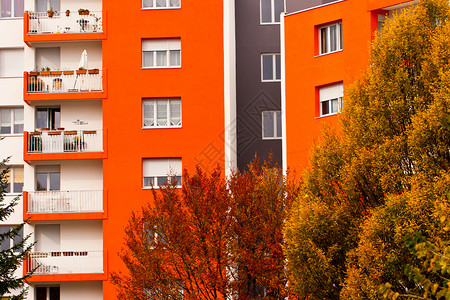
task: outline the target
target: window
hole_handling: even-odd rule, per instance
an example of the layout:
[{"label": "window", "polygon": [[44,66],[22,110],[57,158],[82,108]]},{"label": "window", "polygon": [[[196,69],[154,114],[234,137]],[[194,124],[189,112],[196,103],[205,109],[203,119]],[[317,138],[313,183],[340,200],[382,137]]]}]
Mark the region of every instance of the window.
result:
[{"label": "window", "polygon": [[24,49],[0,49],[0,77],[22,77],[24,69]]},{"label": "window", "polygon": [[342,108],[343,86],[342,82],[338,84],[335,84],[319,88],[320,106],[320,116],[332,115],[338,113]]},{"label": "window", "polygon": [[319,28],[319,53],[322,54],[330,53],[342,50],[343,41],[342,38],[342,22],[338,22],[340,23],[335,23]]},{"label": "window", "polygon": [[146,9],[155,9],[174,8],[180,8],[181,4],[181,0],[143,0],[142,3],[142,7]]},{"label": "window", "polygon": [[60,6],[60,0],[36,0],[35,4],[36,12],[46,12],[51,8],[53,8],[53,10],[59,13],[61,11]]},{"label": "window", "polygon": [[45,287],[41,287],[37,286],[36,288],[35,297],[36,300],[60,300],[60,287],[58,286]]},{"label": "window", "polygon": [[36,128],[42,129],[43,128],[47,128],[53,130],[57,129],[57,128],[61,127],[60,124],[61,115],[59,107],[39,107],[37,108],[36,109]]},{"label": "window", "polygon": [[143,100],[143,128],[171,127],[181,127],[181,100],[176,98],[172,99],[163,99]]},{"label": "window", "polygon": [[181,67],[181,39],[142,39],[143,63],[143,68],[164,68]]},{"label": "window", "polygon": [[23,134],[24,124],[24,112],[23,108],[0,108],[0,135],[17,134]]},{"label": "window", "polygon": [[261,57],[261,67],[262,81],[280,81],[281,79],[281,55],[279,54],[262,54]]},{"label": "window", "polygon": [[155,159],[143,159],[143,188],[149,188],[153,187],[157,188],[162,186],[170,180],[174,184],[176,180],[176,185],[181,188],[182,180],[182,162],[181,158],[159,158]]},{"label": "window", "polygon": [[[23,239],[23,228],[22,228],[17,235],[12,238],[5,236],[3,241],[0,242],[0,251],[4,251],[12,248],[15,244],[20,243]],[[15,228],[16,227],[6,226],[0,226],[0,235],[4,234]],[[21,247],[14,252],[19,252],[23,250]]]},{"label": "window", "polygon": [[282,111],[263,111],[262,114],[262,127],[263,139],[278,139],[282,138],[281,112]]},{"label": "window", "polygon": [[385,22],[386,18],[386,16],[381,14],[378,14],[378,32],[381,36],[383,26]]},{"label": "window", "polygon": [[0,5],[1,14],[0,15],[1,18],[10,18],[14,17],[19,18],[23,18],[24,10],[24,0],[1,0]]},{"label": "window", "polygon": [[261,24],[275,24],[280,22],[280,15],[284,10],[284,0],[260,0],[260,20]]},{"label": "window", "polygon": [[54,191],[52,190],[60,191],[60,167],[56,165],[57,166],[44,165],[46,166],[36,166],[36,191]]},{"label": "window", "polygon": [[6,188],[5,193],[22,193],[23,186],[24,182],[24,170],[23,166],[10,166],[9,172],[6,178],[7,182],[8,183]]}]

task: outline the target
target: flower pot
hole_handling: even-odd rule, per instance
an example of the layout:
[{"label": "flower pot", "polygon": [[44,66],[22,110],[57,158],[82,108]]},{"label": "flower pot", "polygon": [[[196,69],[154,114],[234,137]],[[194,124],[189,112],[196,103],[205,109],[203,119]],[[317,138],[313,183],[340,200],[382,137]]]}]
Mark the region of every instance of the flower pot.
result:
[{"label": "flower pot", "polygon": [[66,75],[73,75],[74,73],[73,69],[72,71],[63,71],[63,74]]},{"label": "flower pot", "polygon": [[92,70],[88,70],[88,74],[99,74],[99,69],[90,69]]},{"label": "flower pot", "polygon": [[62,71],[51,71],[50,74],[53,75],[61,75],[62,73]]},{"label": "flower pot", "polygon": [[90,11],[89,10],[85,10],[83,11],[79,11],[79,15],[89,15]]},{"label": "flower pot", "polygon": [[39,74],[39,72],[31,71],[33,72],[29,72],[29,75],[32,76],[38,76]]},{"label": "flower pot", "polygon": [[55,12],[51,11],[49,12],[48,13],[48,17],[51,18],[53,17],[54,13]]},{"label": "flower pot", "polygon": [[49,71],[41,71],[40,74],[42,76],[47,76],[51,75],[51,72]]},{"label": "flower pot", "polygon": [[87,70],[76,70],[76,74],[79,75],[88,73],[87,72]]},{"label": "flower pot", "polygon": [[70,12],[68,9],[65,13],[68,18],[70,16]]}]

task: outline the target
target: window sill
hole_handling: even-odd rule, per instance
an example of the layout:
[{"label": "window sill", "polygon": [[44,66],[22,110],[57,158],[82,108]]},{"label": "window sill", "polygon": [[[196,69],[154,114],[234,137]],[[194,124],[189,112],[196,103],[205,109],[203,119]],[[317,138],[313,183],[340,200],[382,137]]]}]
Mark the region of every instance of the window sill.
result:
[{"label": "window sill", "polygon": [[344,49],[339,49],[341,50],[338,50],[331,52],[321,54],[314,56],[316,58],[332,54],[342,52],[343,50]]},{"label": "window sill", "polygon": [[269,25],[280,25],[280,22],[276,22],[264,23],[260,22],[260,25],[264,26]]},{"label": "window sill", "polygon": [[0,20],[19,20],[23,19],[23,17],[0,17]]},{"label": "window sill", "polygon": [[327,118],[325,117],[335,116],[339,114],[340,113],[333,113],[329,114],[316,117],[314,118],[316,119]]},{"label": "window sill", "polygon": [[21,134],[0,134],[0,137],[5,137],[3,138],[10,137],[23,137],[23,133]]},{"label": "window sill", "polygon": [[143,127],[140,129],[146,129],[144,130],[149,129],[173,129],[182,128],[182,126],[153,126],[151,127]]},{"label": "window sill", "polygon": [[281,79],[276,79],[278,80],[262,80],[260,81],[265,83],[268,82],[281,82]]},{"label": "window sill", "polygon": [[22,193],[5,193],[5,196],[14,196],[12,197],[22,196]]},{"label": "window sill", "polygon": [[145,7],[141,8],[142,11],[153,10],[172,10],[181,9],[181,7],[152,7],[144,8]]},{"label": "window sill", "polygon": [[161,67],[157,66],[159,67],[142,67],[142,70],[146,70],[159,69],[181,69],[181,66],[172,66],[174,67],[168,66],[159,66]]},{"label": "window sill", "polygon": [[262,140],[280,140],[283,138],[281,137],[263,137]]},{"label": "window sill", "polygon": [[[154,187],[144,187],[141,189],[146,190],[150,190],[154,189],[158,190],[162,187],[156,186]],[[183,186],[177,186],[174,188],[179,189],[183,188],[181,187]]]}]

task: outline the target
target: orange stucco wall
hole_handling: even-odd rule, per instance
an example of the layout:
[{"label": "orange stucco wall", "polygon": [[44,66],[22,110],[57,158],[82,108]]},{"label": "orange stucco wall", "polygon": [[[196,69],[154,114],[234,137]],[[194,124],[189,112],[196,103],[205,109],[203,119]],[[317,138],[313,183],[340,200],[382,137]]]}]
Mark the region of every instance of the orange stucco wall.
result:
[{"label": "orange stucco wall", "polygon": [[[300,172],[308,165],[308,155],[320,136],[323,123],[330,123],[333,127],[338,128],[338,115],[319,117],[319,102],[318,87],[343,81],[344,89],[344,107],[345,105],[345,89],[361,75],[369,64],[369,47],[378,23],[378,14],[384,11],[367,11],[368,3],[374,1],[350,0],[344,1],[286,16],[285,21],[286,107],[286,146],[287,166]],[[318,56],[318,26],[337,21],[342,21],[343,27],[343,51]],[[382,1],[392,5],[394,1]],[[405,1],[396,0],[397,4]]]},{"label": "orange stucco wall", "polygon": [[[141,1],[128,2],[126,6],[127,10],[122,9],[123,1],[105,1],[102,6],[108,13],[108,37],[103,42],[103,67],[108,69],[108,97],[103,102],[103,126],[108,128],[108,157],[103,160],[104,188],[108,190],[108,217],[103,221],[104,241],[104,248],[109,250],[109,271],[123,270],[124,266],[117,255],[123,243],[123,229],[129,219],[131,211],[139,209],[145,201],[150,200],[151,190],[142,190],[142,158],[182,157],[183,167],[192,170],[198,161],[205,167],[214,167],[219,163],[224,167],[224,144],[223,137],[224,127],[223,6],[222,1],[207,0],[203,1],[181,1],[181,9],[157,10],[141,10]],[[182,113],[182,129],[142,129],[142,99],[146,98],[181,97]],[[169,69],[142,69],[142,56],[141,41],[145,38],[181,38],[181,68]],[[103,299],[116,299],[116,288],[109,282],[104,282]]]}]

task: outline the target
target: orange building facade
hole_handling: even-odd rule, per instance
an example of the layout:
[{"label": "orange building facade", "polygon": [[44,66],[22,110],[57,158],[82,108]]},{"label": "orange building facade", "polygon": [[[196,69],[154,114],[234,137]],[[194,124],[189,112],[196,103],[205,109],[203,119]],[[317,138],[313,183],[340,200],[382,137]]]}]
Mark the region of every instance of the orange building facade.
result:
[{"label": "orange building facade", "polygon": [[282,30],[285,74],[282,95],[283,111],[285,118],[283,140],[283,157],[284,167],[299,171],[303,170],[308,164],[308,156],[314,144],[318,142],[324,123],[329,123],[333,128],[338,128],[338,113],[341,107],[345,105],[345,89],[362,74],[369,64],[369,47],[376,31],[380,29],[385,19],[405,7],[410,5],[415,1],[393,0],[365,0],[343,0],[328,3],[285,15]]}]

